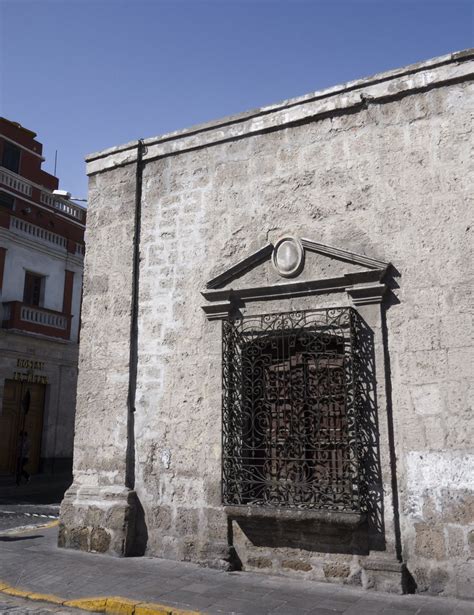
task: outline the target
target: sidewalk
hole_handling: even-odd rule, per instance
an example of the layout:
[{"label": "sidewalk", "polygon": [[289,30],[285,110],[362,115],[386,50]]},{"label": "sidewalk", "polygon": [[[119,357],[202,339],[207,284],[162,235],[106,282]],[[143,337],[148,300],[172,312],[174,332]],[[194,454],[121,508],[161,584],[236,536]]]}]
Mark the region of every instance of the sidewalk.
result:
[{"label": "sidewalk", "polygon": [[[0,535],[0,584],[0,588],[11,593],[11,587],[30,593],[51,594],[64,600],[75,600],[94,597],[118,596],[129,600],[117,601],[115,609],[107,606],[107,612],[139,615],[151,613],[177,613],[179,609],[210,614],[273,615],[334,615],[339,613],[347,615],[473,615],[474,604],[457,600],[420,596],[396,596],[324,583],[319,583],[241,572],[228,573],[199,567],[193,564],[150,558],[115,558],[103,555],[60,549],[56,547],[57,527],[49,528],[32,528],[28,532]],[[97,601],[93,607],[100,612],[105,612],[106,600]],[[168,607],[160,610],[143,604],[137,608],[136,603],[157,603]],[[83,602],[76,605],[85,608]],[[26,595],[20,591],[17,595]]]}]

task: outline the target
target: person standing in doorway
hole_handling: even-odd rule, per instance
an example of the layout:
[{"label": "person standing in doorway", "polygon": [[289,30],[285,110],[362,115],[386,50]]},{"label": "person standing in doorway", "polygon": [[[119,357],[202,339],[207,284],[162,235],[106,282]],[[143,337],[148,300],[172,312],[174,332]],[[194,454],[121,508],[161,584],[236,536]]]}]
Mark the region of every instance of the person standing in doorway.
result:
[{"label": "person standing in doorway", "polygon": [[27,431],[21,431],[19,435],[18,445],[17,452],[17,470],[16,483],[19,487],[23,476],[28,484],[30,476],[25,467],[29,460],[30,444]]}]

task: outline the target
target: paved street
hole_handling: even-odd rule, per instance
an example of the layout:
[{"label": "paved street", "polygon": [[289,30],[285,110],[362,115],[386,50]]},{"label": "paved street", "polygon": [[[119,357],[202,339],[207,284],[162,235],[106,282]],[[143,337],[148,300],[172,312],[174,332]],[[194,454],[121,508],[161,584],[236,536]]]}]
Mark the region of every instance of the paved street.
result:
[{"label": "paved street", "polygon": [[[33,527],[29,530],[24,526],[46,524],[57,518],[59,511],[59,503],[68,484],[69,477],[59,477],[46,480],[40,476],[18,488],[11,477],[0,479],[0,579],[14,587],[40,593],[51,593],[67,600],[95,596],[120,596],[140,602],[153,602],[184,610],[189,609],[209,614],[260,615],[272,614],[305,615],[473,615],[474,606],[465,602],[424,596],[394,596],[335,585],[292,580],[285,578],[247,573],[227,573],[198,567],[193,564],[148,558],[117,559],[101,555],[60,549],[56,547],[57,528]],[[84,613],[85,611],[0,594],[0,613],[33,615]]]},{"label": "paved street", "polygon": [[47,523],[58,518],[59,510],[59,506],[40,507],[25,505],[0,505],[0,532],[15,528],[28,526]]},{"label": "paved street", "polygon": [[85,613],[87,612],[85,611],[77,609],[67,608],[63,606],[57,606],[41,602],[34,602],[24,598],[12,597],[0,594],[0,615],[48,615],[52,614],[59,615],[71,615]]},{"label": "paved street", "polygon": [[14,476],[0,477],[0,532],[15,528],[45,523],[58,518],[60,502],[70,481],[70,476],[44,476],[38,475],[32,477],[29,483],[16,486]]},{"label": "paved street", "polygon": [[241,572],[229,573],[200,567],[194,564],[150,558],[119,558],[56,548],[57,527],[0,536],[0,579],[15,587],[33,592],[54,594],[68,600],[96,596],[121,596],[139,602],[150,602],[212,614],[264,615],[268,614],[305,615],[473,615],[473,604],[456,600],[421,596],[395,596],[325,583],[319,583]]}]

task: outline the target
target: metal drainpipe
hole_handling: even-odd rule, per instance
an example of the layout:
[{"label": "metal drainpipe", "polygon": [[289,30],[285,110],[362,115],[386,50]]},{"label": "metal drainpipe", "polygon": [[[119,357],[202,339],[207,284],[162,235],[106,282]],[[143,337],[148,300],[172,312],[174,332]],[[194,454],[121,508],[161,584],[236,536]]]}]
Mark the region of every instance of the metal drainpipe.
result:
[{"label": "metal drainpipe", "polygon": [[135,486],[135,444],[134,421],[137,374],[138,352],[138,310],[139,288],[140,246],[141,222],[142,192],[143,162],[143,154],[145,150],[143,139],[139,139],[137,147],[135,202],[134,231],[133,240],[132,281],[132,293],[130,339],[129,372],[129,381],[127,405],[128,406],[127,433],[126,475],[125,479],[126,487],[133,490]]}]

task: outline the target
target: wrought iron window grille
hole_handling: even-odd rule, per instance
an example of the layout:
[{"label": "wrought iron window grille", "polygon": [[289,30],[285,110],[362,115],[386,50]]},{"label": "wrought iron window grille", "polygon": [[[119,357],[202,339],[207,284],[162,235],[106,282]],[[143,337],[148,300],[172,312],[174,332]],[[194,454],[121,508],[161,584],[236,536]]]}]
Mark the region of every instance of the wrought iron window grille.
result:
[{"label": "wrought iron window grille", "polygon": [[223,321],[223,421],[222,498],[225,505],[233,506],[282,507],[340,512],[361,512],[359,477],[357,374],[357,312],[351,308],[325,309],[232,318]]}]

